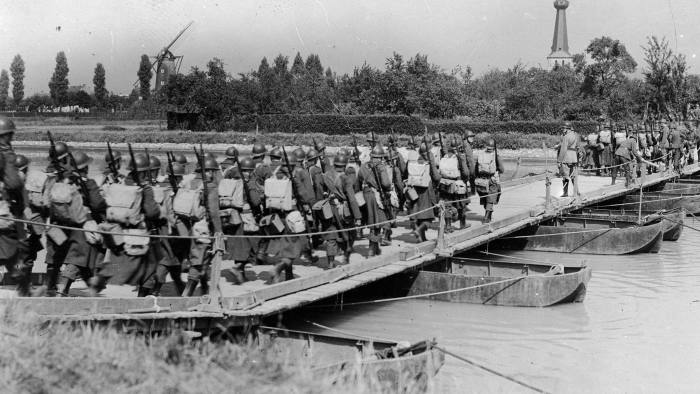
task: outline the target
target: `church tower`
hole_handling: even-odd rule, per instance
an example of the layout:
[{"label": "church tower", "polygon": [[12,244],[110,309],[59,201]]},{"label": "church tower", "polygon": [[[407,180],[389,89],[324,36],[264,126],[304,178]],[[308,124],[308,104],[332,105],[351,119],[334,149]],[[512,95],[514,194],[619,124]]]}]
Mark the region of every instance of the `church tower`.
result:
[{"label": "church tower", "polygon": [[569,5],[569,0],[554,0],[554,7],[557,11],[552,45],[550,54],[547,58],[551,69],[558,66],[565,65],[573,66],[573,56],[569,53],[566,17],[566,10]]}]

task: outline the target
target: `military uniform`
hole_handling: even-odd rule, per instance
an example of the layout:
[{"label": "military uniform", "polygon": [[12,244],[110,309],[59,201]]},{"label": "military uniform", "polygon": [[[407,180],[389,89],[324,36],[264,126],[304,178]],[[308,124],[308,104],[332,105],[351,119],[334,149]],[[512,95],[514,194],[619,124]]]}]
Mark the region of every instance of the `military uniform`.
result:
[{"label": "military uniform", "polygon": [[[564,191],[562,196],[564,197],[568,196],[568,191],[569,183],[574,183],[574,188],[576,188],[576,181],[578,161],[578,151],[579,137],[573,130],[569,128],[566,134],[562,136],[561,142],[558,146],[558,154],[557,159],[560,169],[560,174],[563,179],[563,187]],[[576,189],[575,194],[579,192]]]},{"label": "military uniform", "polygon": [[[322,221],[322,231],[334,231],[353,226],[357,219],[361,218],[360,210],[354,195],[353,179],[344,174],[338,173],[334,167],[329,166],[324,174],[323,181],[324,188],[328,196],[328,202],[330,205],[332,216],[331,218],[324,218]],[[350,231],[334,232],[324,235],[324,239],[326,243],[326,250],[330,267],[334,266],[334,257],[340,255],[344,255],[344,262],[348,263],[354,242],[354,232]]]},{"label": "military uniform", "polygon": [[[363,194],[365,201],[365,225],[373,225],[387,221],[389,215],[384,211],[392,207],[379,206],[378,197],[380,189],[388,193],[391,189],[391,181],[386,170],[386,165],[380,162],[371,161],[362,164],[357,175],[357,182],[361,185]],[[381,228],[390,229],[390,223],[384,223],[370,229],[370,233],[368,237],[370,244],[370,255],[379,254],[379,243],[381,239]],[[380,179],[376,179],[378,175]]]},{"label": "military uniform", "polygon": [[485,215],[483,221],[487,223],[491,221],[494,205],[498,204],[501,192],[500,179],[499,174],[504,172],[504,167],[494,148],[490,153],[488,150],[478,152],[476,158],[475,171],[477,175],[476,184],[478,193],[480,197],[480,204],[485,208]]},{"label": "military uniform", "polygon": [[[615,152],[616,156],[617,164],[620,170],[624,172],[626,181],[625,184],[626,187],[630,186],[634,172],[634,162],[638,159],[642,159],[641,155],[638,149],[636,140],[633,138],[628,138],[619,145]],[[615,184],[617,173],[617,168],[614,168],[612,176],[612,184]]]}]

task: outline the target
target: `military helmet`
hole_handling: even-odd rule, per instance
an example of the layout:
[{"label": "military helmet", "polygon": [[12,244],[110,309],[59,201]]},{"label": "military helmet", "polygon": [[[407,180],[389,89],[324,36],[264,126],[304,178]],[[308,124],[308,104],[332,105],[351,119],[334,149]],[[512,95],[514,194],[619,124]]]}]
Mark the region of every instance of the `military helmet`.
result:
[{"label": "military helmet", "polygon": [[239,169],[243,171],[251,171],[255,169],[255,164],[251,158],[249,157],[243,157],[239,162]]},{"label": "military helmet", "polygon": [[253,158],[256,158],[260,156],[264,156],[267,151],[264,145],[260,143],[255,143],[252,148],[252,154]]},{"label": "military helmet", "polygon": [[63,142],[56,142],[55,145],[55,153],[57,157],[58,160],[61,160],[68,156],[69,149],[68,145]]},{"label": "military helmet", "polygon": [[441,133],[437,132],[433,134],[432,139],[432,144],[435,145],[440,143],[440,134]]},{"label": "military helmet", "polygon": [[26,156],[19,154],[15,157],[14,165],[17,169],[21,171],[28,167],[30,161],[29,160]]},{"label": "military helmet", "polygon": [[231,158],[238,158],[239,153],[236,147],[232,146],[230,146],[226,151],[225,153],[226,157]]},{"label": "military helmet", "polygon": [[379,144],[378,144],[372,149],[371,153],[371,157],[374,158],[382,158],[386,156],[386,153],[383,147]]},{"label": "military helmet", "polygon": [[346,156],[346,157],[350,155],[350,153],[348,149],[343,147],[344,148],[340,148],[337,153],[338,156]]},{"label": "military helmet", "polygon": [[283,155],[282,149],[279,147],[276,147],[272,148],[269,154],[271,160],[275,160],[278,161],[282,159]]},{"label": "military helmet", "polygon": [[456,149],[461,147],[462,145],[460,139],[454,137],[450,139],[450,143],[452,147]]},{"label": "military helmet", "polygon": [[495,145],[495,140],[493,138],[490,138],[485,142],[485,146],[489,148],[495,148],[496,144]]},{"label": "military helmet", "polygon": [[316,149],[312,148],[307,151],[306,156],[307,160],[311,161],[314,160],[318,159],[319,155],[319,153]]},{"label": "military helmet", "polygon": [[118,151],[113,150],[112,153],[111,157],[108,151],[104,156],[104,160],[107,164],[111,164],[112,162],[112,157],[114,158],[114,162],[117,162],[121,160],[121,153]]},{"label": "military helmet", "polygon": [[206,152],[205,157],[205,159],[214,159],[216,162],[217,158],[217,157],[215,153],[211,152]]},{"label": "military helmet", "polygon": [[369,142],[376,142],[376,139],[374,133],[370,132],[366,134],[366,141]]},{"label": "military helmet", "polygon": [[387,151],[388,159],[390,160],[394,160],[398,158],[398,151],[394,149],[388,149]]},{"label": "military helmet", "polygon": [[130,162],[128,167],[130,171],[134,171],[139,172],[146,171],[150,170],[150,164],[148,160],[145,155],[141,154],[134,155],[134,160]]},{"label": "military helmet", "polygon": [[334,167],[342,168],[346,167],[348,163],[348,159],[347,156],[343,155],[338,155],[334,158],[333,163]]},{"label": "military helmet", "polygon": [[[205,157],[204,160],[204,167],[206,171],[217,170],[219,170],[219,165],[215,158],[209,157]],[[195,168],[195,172],[201,172],[201,169],[199,165]]]},{"label": "military helmet", "polygon": [[88,155],[81,151],[76,151],[78,152],[73,153],[73,158],[75,162],[75,165],[77,170],[81,170],[87,167],[88,165],[92,160]]},{"label": "military helmet", "polygon": [[160,170],[161,168],[161,163],[159,159],[155,156],[151,155],[149,157],[150,161],[149,165],[150,165],[151,170]]},{"label": "military helmet", "polygon": [[466,138],[473,137],[475,137],[475,133],[471,130],[466,130]]},{"label": "military helmet", "polygon": [[293,153],[293,157],[292,161],[294,161],[298,163],[302,163],[306,158],[306,154],[302,148],[297,148]]},{"label": "military helmet", "polygon": [[175,156],[175,162],[184,165],[188,163],[186,156],[183,154],[177,154],[179,155]]},{"label": "military helmet", "polygon": [[14,133],[14,132],[16,128],[14,122],[9,118],[5,116],[0,116],[0,135],[3,135],[9,133]]},{"label": "military helmet", "polygon": [[173,174],[173,175],[178,176],[184,176],[185,172],[185,168],[184,165],[176,162],[172,164]]},{"label": "military helmet", "polygon": [[321,140],[320,142],[315,139],[313,141],[315,150],[319,152],[320,153],[324,152],[326,148],[325,144]]}]

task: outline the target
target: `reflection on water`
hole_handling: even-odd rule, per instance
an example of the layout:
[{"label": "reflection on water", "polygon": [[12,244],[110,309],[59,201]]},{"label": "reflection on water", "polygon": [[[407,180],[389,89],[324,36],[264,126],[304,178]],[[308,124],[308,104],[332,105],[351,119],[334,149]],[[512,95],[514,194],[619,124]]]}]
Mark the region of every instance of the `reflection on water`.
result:
[{"label": "reflection on water", "polygon": [[[687,228],[678,242],[664,242],[660,253],[623,256],[570,255],[536,252],[503,252],[518,257],[574,264],[584,261],[594,269],[585,302],[538,309],[456,304],[417,300],[353,307],[331,314],[309,314],[309,318],[329,326],[374,337],[408,340],[434,338],[447,349],[539,388],[552,392],[697,392],[700,381],[700,264],[700,233]],[[527,390],[502,378],[475,368],[448,356],[445,365],[438,376],[437,392],[522,392]],[[688,218],[685,223],[700,228],[700,222]]]}]

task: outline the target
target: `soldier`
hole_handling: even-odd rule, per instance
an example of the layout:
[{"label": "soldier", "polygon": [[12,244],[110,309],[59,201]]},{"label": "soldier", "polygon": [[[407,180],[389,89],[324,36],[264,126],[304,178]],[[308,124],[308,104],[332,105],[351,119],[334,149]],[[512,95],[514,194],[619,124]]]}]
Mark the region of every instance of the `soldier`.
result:
[{"label": "soldier", "polygon": [[603,167],[602,174],[609,174],[610,168],[614,163],[614,154],[612,134],[609,124],[603,124],[599,133],[599,137],[598,139],[603,149],[599,152],[599,164]]},{"label": "soldier", "polygon": [[[179,263],[181,271],[189,267],[189,252],[191,244],[190,240],[185,239],[172,238],[168,240],[170,244],[170,248],[175,258]],[[190,236],[191,226],[189,221],[181,216],[176,214],[173,211],[173,222],[171,226],[171,234],[175,236]],[[176,162],[172,164],[173,174],[173,179],[178,189],[184,186],[185,167],[181,164]],[[178,294],[183,294],[180,290]]]},{"label": "soldier", "polygon": [[477,178],[475,181],[480,199],[480,203],[484,206],[485,214],[482,223],[491,223],[494,205],[499,202],[501,190],[499,174],[504,173],[504,167],[497,153],[495,141],[489,138],[486,142],[486,149],[477,153],[476,158],[475,171]]},{"label": "soldier", "polygon": [[[2,172],[0,187],[0,216],[21,219],[24,215],[24,187],[16,167],[14,166],[15,156],[11,144],[15,129],[14,121],[4,116],[0,116],[0,165]],[[28,270],[20,264],[28,252],[24,225],[7,220],[0,220],[0,264],[4,266],[17,281],[17,292],[19,296],[29,296],[31,266]]]},{"label": "soldier", "polygon": [[577,134],[574,131],[569,122],[565,122],[562,128],[563,134],[561,141],[554,149],[558,149],[558,154],[557,159],[560,170],[560,174],[563,179],[563,192],[562,197],[568,197],[568,192],[569,184],[573,182],[574,195],[578,197],[578,188],[576,180],[577,173],[578,159],[577,155],[579,138]]},{"label": "soldier", "polygon": [[[333,216],[324,222],[324,231],[360,226],[362,217],[359,206],[356,199],[354,186],[355,178],[344,173],[348,161],[347,156],[340,155],[334,158],[332,167],[329,167],[324,175],[324,183],[331,207]],[[326,245],[329,267],[335,267],[335,257],[342,252],[343,256],[342,264],[349,264],[355,238],[355,231],[345,231],[340,233],[331,233],[326,236]]]},{"label": "soldier", "polygon": [[684,139],[682,135],[678,126],[674,124],[672,127],[672,130],[669,136],[669,143],[671,151],[670,156],[671,154],[673,165],[674,171],[681,173],[681,158],[683,155],[682,150],[684,146]]},{"label": "soldier", "polygon": [[[391,198],[399,205],[391,207],[394,211],[392,216],[395,217],[404,209],[406,201],[405,200],[405,196],[403,192],[405,188],[404,175],[407,170],[407,164],[405,159],[399,154],[398,150],[394,148],[390,148],[388,152],[388,159],[387,163],[392,183],[392,188],[390,192],[392,196]],[[392,222],[392,228],[394,228],[396,224]],[[391,241],[390,236],[387,240]]]},{"label": "soldier", "polygon": [[118,151],[112,151],[111,156],[109,152],[107,152],[104,157],[104,160],[106,164],[104,169],[102,173],[103,179],[101,184],[98,183],[100,187],[106,184],[122,183],[124,179],[124,175],[120,174],[121,166],[121,153]]},{"label": "soldier", "polygon": [[[59,248],[54,250],[53,263],[58,266],[54,269],[59,269],[61,264],[66,264],[61,274],[63,281],[60,292],[60,296],[68,296],[72,283],[80,277],[88,284],[97,265],[103,261],[105,252],[102,243],[102,237],[97,233],[75,230],[65,230],[67,239]],[[86,230],[98,230],[97,223],[104,221],[107,205],[96,182],[87,177],[89,164],[91,160],[84,152],[75,152],[71,160],[75,166],[75,172],[60,181],[62,185],[70,184],[75,191],[72,198],[78,198],[78,193],[80,193],[79,203],[84,205],[83,211],[78,215],[66,217],[64,213],[59,213],[56,205],[52,203],[52,216],[57,224],[73,227],[80,227]],[[52,187],[52,197],[56,192],[57,184]],[[71,200],[71,205],[75,203]]]},{"label": "soldier", "polygon": [[[320,157],[319,152],[312,148],[306,153],[306,167],[308,171],[310,177],[314,192],[315,197],[314,202],[320,201],[324,199],[323,176],[323,169],[318,165],[320,161]],[[321,165],[325,167],[322,163]]]},{"label": "soldier", "polygon": [[20,154],[16,154],[14,165],[18,172],[18,174],[23,182],[25,182],[28,169],[30,161],[26,156]]},{"label": "soldier", "polygon": [[[435,214],[434,210],[424,211],[439,202],[435,192],[435,185],[439,184],[441,177],[435,160],[432,152],[427,144],[424,141],[419,148],[419,157],[416,163],[408,163],[408,175],[407,184],[411,191],[407,192],[409,203],[409,212],[413,221],[414,229],[412,233],[420,242],[425,242],[427,238],[425,234],[429,224],[435,219]],[[409,196],[413,193],[413,197]]]},{"label": "soldier", "polygon": [[[312,206],[316,203],[316,194],[313,181],[309,172],[304,166],[306,159],[306,154],[302,148],[297,148],[292,154],[296,163],[293,172],[293,178],[295,194],[295,198],[297,199],[298,209],[304,218],[306,222],[307,229],[314,229],[312,210]],[[304,247],[300,259],[304,263],[312,263],[318,260],[312,255],[312,246],[318,242],[312,240],[313,244],[306,242]]]},{"label": "soldier", "polygon": [[220,165],[222,170],[222,177],[227,179],[229,170],[237,166],[239,153],[235,146],[230,146],[225,153],[226,158],[222,161]]},{"label": "soldier", "polygon": [[278,167],[283,164],[282,159],[283,153],[280,147],[273,147],[271,150],[269,155],[270,159],[270,165],[273,169],[274,168]]},{"label": "soldier", "polygon": [[237,211],[233,215],[237,215],[240,219],[238,223],[232,219],[224,229],[227,234],[246,237],[226,238],[227,250],[235,264],[232,271],[238,282],[242,283],[246,281],[245,272],[245,264],[256,264],[259,239],[255,235],[260,235],[258,219],[261,215],[264,196],[264,192],[251,177],[255,167],[253,160],[249,157],[242,157],[233,179],[241,179],[243,189],[243,204],[238,208],[232,208]]},{"label": "soldier", "polygon": [[372,158],[371,162],[363,163],[359,170],[357,177],[356,182],[362,185],[362,190],[365,203],[365,225],[377,225],[370,228],[369,241],[369,249],[368,256],[375,256],[381,253],[379,246],[381,239],[381,232],[382,228],[390,228],[390,224],[382,222],[387,221],[388,216],[385,210],[390,209],[390,207],[379,206],[380,202],[376,195],[381,193],[380,189],[388,193],[391,187],[391,182],[382,159],[385,154],[382,145],[376,145],[372,150],[371,154]]},{"label": "soldier", "polygon": [[450,139],[448,150],[446,156],[441,160],[439,168],[441,177],[439,185],[439,194],[441,199],[447,202],[445,209],[446,231],[452,232],[452,221],[459,220],[460,230],[469,227],[466,221],[466,215],[467,207],[470,201],[468,195],[468,184],[471,171],[465,154],[455,153],[463,146],[456,137]]},{"label": "soldier", "polygon": [[198,235],[202,237],[194,240],[191,245],[189,259],[191,265],[188,272],[188,281],[182,296],[192,296],[198,283],[201,285],[202,294],[208,294],[209,287],[208,280],[208,270],[214,253],[210,253],[213,242],[209,237],[213,234],[222,233],[222,225],[219,210],[218,188],[215,181],[219,166],[215,159],[209,157],[203,159],[204,169],[198,166],[196,178],[187,186],[191,190],[202,190],[206,179],[207,191],[202,195],[201,208],[205,213],[204,218],[193,224],[192,229],[192,235]]},{"label": "soldier", "polygon": [[318,153],[319,160],[320,162],[319,166],[323,169],[328,169],[331,165],[331,161],[326,152],[326,147],[323,141],[316,141],[315,138],[312,140],[314,144],[314,148]]},{"label": "soldier", "polygon": [[[635,175],[634,164],[636,161],[643,162],[651,166],[657,167],[656,165],[643,159],[642,155],[638,149],[636,138],[634,135],[630,135],[627,139],[620,144],[615,152],[617,165],[625,174],[625,188],[630,186]],[[614,168],[612,175],[612,184],[615,184],[617,173],[617,168]]]},{"label": "soldier", "polygon": [[[302,234],[305,230],[305,214],[299,211],[304,210],[313,197],[313,191],[310,187],[309,183],[296,177],[303,177],[308,178],[308,173],[305,169],[297,167],[304,161],[305,157],[303,150],[297,149],[291,158],[285,157],[284,165],[276,169],[273,173],[273,177],[266,181],[265,189],[267,210],[271,213],[267,227],[268,234],[273,231],[280,237],[270,240],[267,249],[268,258],[277,260],[272,276],[272,283],[293,279],[293,262],[305,253],[310,253],[308,236]],[[291,204],[292,199],[297,199],[297,207]],[[294,195],[289,195],[289,181]],[[281,276],[284,271],[284,278]]]},{"label": "soldier", "polygon": [[155,275],[159,259],[162,254],[159,240],[149,238],[150,233],[147,223],[157,222],[161,216],[161,209],[155,198],[153,188],[150,183],[151,171],[150,161],[144,155],[138,154],[134,156],[129,165],[130,176],[125,179],[123,184],[111,185],[104,194],[107,200],[126,200],[134,202],[141,198],[141,205],[129,204],[124,205],[136,206],[128,211],[119,212],[113,205],[108,208],[108,214],[109,230],[113,232],[131,234],[127,237],[105,235],[105,243],[108,248],[108,256],[103,263],[94,279],[90,283],[94,292],[101,291],[109,280],[118,285],[128,284],[137,286],[138,296],[143,297],[151,294]]},{"label": "soldier", "polygon": [[585,168],[591,168],[596,170],[596,175],[600,176],[600,159],[599,154],[601,146],[599,140],[599,131],[595,131],[591,130],[591,131],[586,138],[586,153]]}]

